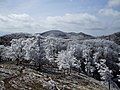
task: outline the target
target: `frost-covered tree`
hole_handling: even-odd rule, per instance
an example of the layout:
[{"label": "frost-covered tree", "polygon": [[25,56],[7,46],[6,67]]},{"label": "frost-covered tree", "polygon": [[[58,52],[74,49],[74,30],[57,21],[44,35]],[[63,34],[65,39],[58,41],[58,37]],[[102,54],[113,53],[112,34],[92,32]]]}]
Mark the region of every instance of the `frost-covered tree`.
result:
[{"label": "frost-covered tree", "polygon": [[84,65],[85,63],[85,70],[87,74],[87,75],[91,76],[92,72],[93,72],[93,68],[92,64],[93,64],[92,60],[93,60],[91,56],[92,54],[91,49],[89,48],[87,48],[83,50],[83,57],[85,60]]},{"label": "frost-covered tree", "polygon": [[[119,67],[117,63],[119,63],[118,56],[120,55],[118,55],[120,51],[120,46],[116,44],[113,42],[107,40],[97,39],[93,39],[91,40],[75,41],[70,42],[69,48],[73,47],[75,48],[75,52],[74,55],[78,61],[79,59],[81,63],[81,70],[87,74],[88,75],[94,77],[94,78],[100,80],[100,79],[104,80],[102,79],[105,78],[100,76],[105,76],[105,72],[104,71],[103,73],[104,69],[110,71],[108,72],[113,72],[111,73],[114,77],[118,75],[119,75]],[[101,65],[101,67],[97,68],[96,66],[96,63]],[[104,60],[105,60],[104,64],[102,64],[100,63]]]},{"label": "frost-covered tree", "polygon": [[21,43],[26,39],[23,38],[19,38],[21,39],[13,39],[11,42],[11,51],[12,53],[11,54],[13,58],[17,61],[17,66],[19,64],[22,59],[23,59],[25,54],[25,50],[23,48],[25,44],[26,43]]},{"label": "frost-covered tree", "polygon": [[38,64],[39,69],[41,69],[42,65],[46,63],[46,60],[47,62],[45,55],[46,57],[45,53],[46,54],[43,46],[43,42],[41,38],[43,38],[39,35],[37,36],[36,37],[36,43],[38,47],[37,48],[38,53],[37,56],[38,54],[38,59],[36,59],[35,63],[36,61],[36,66]]},{"label": "frost-covered tree", "polygon": [[13,54],[15,53],[12,52],[12,48],[10,46],[6,46],[4,49],[4,50],[2,54],[2,59],[6,61],[9,60],[15,60],[15,58]]},{"label": "frost-covered tree", "polygon": [[107,78],[106,73],[107,72],[111,73],[111,69],[110,71],[109,69],[106,65],[105,62],[106,64],[106,60],[104,59],[100,59],[99,62],[97,62],[95,63],[99,73],[100,73],[101,79],[102,80],[106,80],[106,76]]},{"label": "frost-covered tree", "polygon": [[26,42],[26,43],[23,49],[26,51],[25,57],[28,61],[29,60],[33,61],[35,66],[38,67],[39,71],[40,69],[41,71],[42,65],[46,63],[45,51],[43,45],[44,47],[43,42],[41,38],[43,37],[39,36],[35,36],[37,37],[27,39]]},{"label": "frost-covered tree", "polygon": [[77,60],[74,56],[72,51],[61,51],[58,55],[58,57],[56,61],[58,66],[59,70],[70,70],[71,72],[71,68],[74,67],[78,67]]},{"label": "frost-covered tree", "polygon": [[60,51],[68,49],[67,48],[67,44],[65,40],[63,39],[51,37],[47,37],[46,39],[45,37],[45,47],[46,57],[50,62],[54,62],[55,61],[58,54],[58,52],[62,52]]},{"label": "frost-covered tree", "polygon": [[2,61],[2,57],[4,52],[5,46],[4,45],[0,45],[0,61]]},{"label": "frost-covered tree", "polygon": [[58,53],[58,48],[57,47],[58,43],[57,39],[56,39],[52,37],[48,37],[50,38],[46,38],[45,41],[45,47],[46,57],[50,62],[54,62],[56,57]]},{"label": "frost-covered tree", "polygon": [[32,60],[33,55],[29,54],[32,53],[30,51],[35,41],[35,38],[29,38],[23,41],[24,44],[25,42],[24,48],[23,46],[23,50],[25,50],[25,57],[23,57],[27,60]]},{"label": "frost-covered tree", "polygon": [[34,35],[36,36],[25,39],[23,38],[17,39],[13,39],[11,42],[11,46],[3,48],[4,47],[0,47],[0,54],[4,59],[9,58],[15,60],[19,63],[20,60],[27,60],[32,61],[35,66],[35,67],[39,67],[40,70],[44,64],[48,63],[48,61],[50,61],[49,65],[53,66],[52,65],[57,63],[58,68],[61,70],[71,69],[75,70],[74,67],[80,69],[82,73],[83,73],[89,76],[93,77],[98,80],[102,80],[105,81],[107,76],[106,72],[110,72],[108,73],[114,76],[113,77],[112,80],[117,78],[118,81],[119,69],[120,69],[119,65],[119,60],[120,46],[111,41],[100,39],[81,40],[74,40],[58,38],[48,37],[43,37],[39,35]]}]

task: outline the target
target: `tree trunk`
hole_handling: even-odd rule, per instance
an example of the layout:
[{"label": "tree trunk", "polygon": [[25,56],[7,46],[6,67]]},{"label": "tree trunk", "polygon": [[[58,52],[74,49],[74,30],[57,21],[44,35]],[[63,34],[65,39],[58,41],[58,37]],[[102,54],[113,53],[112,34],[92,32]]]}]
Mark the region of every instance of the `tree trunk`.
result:
[{"label": "tree trunk", "polygon": [[16,61],[18,62],[16,64],[18,67],[19,63],[19,59],[17,57]]},{"label": "tree trunk", "polygon": [[110,86],[110,79],[108,82],[109,86],[109,90],[111,89]]},{"label": "tree trunk", "polygon": [[40,71],[42,71],[42,66],[43,65],[39,64],[38,69]]}]

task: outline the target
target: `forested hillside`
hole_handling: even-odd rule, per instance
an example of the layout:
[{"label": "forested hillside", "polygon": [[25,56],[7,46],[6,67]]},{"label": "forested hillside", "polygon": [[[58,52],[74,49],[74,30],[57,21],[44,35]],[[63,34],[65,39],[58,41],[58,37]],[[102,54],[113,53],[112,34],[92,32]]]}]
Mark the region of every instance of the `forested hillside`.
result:
[{"label": "forested hillside", "polygon": [[[73,38],[70,37],[70,32],[69,34],[61,32],[55,31],[50,32],[49,30],[49,32],[41,34],[36,34],[32,35],[26,34],[21,34],[17,36],[14,34],[3,36],[4,37],[9,41],[8,45],[6,46],[7,43],[1,43],[4,45],[0,45],[0,63],[12,62],[16,67],[21,66],[22,68],[20,72],[21,73],[23,72],[24,68],[29,68],[36,71],[44,73],[49,73],[53,75],[56,75],[56,77],[62,74],[62,79],[67,77],[65,76],[70,76],[72,79],[80,77],[83,77],[80,75],[84,75],[90,78],[93,78],[102,84],[106,89],[113,90],[119,90],[120,84],[120,48],[119,41],[115,41],[98,38],[93,37],[88,35],[83,34],[85,38],[80,39],[80,35],[77,39],[75,37]],[[73,78],[73,73],[77,73],[77,76]],[[4,63],[3,65],[2,63],[3,67],[1,65],[0,69],[4,68]],[[84,89],[74,89],[77,90],[86,90]],[[49,89],[52,90],[60,90],[58,89]],[[9,73],[8,72],[3,70],[3,72]],[[74,90],[72,89],[64,89],[67,90]],[[106,90],[104,89],[98,89],[99,90]],[[58,79],[54,80],[54,82]],[[96,89],[92,89],[92,90],[96,90]],[[72,81],[71,84],[73,84]],[[90,90],[90,89],[91,88],[87,89]],[[5,84],[4,80],[3,81]]]}]

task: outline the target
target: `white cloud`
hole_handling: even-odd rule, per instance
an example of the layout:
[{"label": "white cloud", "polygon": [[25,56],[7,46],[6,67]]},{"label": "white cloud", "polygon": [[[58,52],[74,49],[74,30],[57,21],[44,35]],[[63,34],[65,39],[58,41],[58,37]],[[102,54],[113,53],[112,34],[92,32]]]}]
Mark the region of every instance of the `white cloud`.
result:
[{"label": "white cloud", "polygon": [[120,0],[109,0],[108,2],[108,6],[111,7],[113,7],[120,6]]},{"label": "white cloud", "polygon": [[77,24],[82,23],[88,23],[92,22],[97,21],[97,18],[95,16],[85,13],[82,13],[78,14],[66,14],[63,16],[49,17],[47,17],[48,22],[49,21],[53,20],[52,21],[54,20],[58,22],[62,22],[71,23],[79,23]]},{"label": "white cloud", "polygon": [[0,31],[15,32],[32,32],[30,33],[38,32],[42,32],[47,30],[56,29],[64,31],[68,31],[73,32],[73,31],[78,32],[82,32],[92,34],[100,33],[105,34],[105,33],[114,32],[114,30],[119,30],[120,18],[119,19],[120,12],[112,10],[113,9],[103,9],[99,11],[99,15],[93,15],[86,13],[70,14],[66,14],[62,16],[53,16],[46,17],[46,18],[42,20],[40,19],[36,19],[30,16],[31,15],[23,14],[13,14],[2,16],[4,15],[0,15]]},{"label": "white cloud", "polygon": [[111,32],[120,31],[120,12],[116,10],[112,9],[102,9],[99,11],[99,15],[100,15],[102,19],[102,24],[103,22],[104,26],[105,24],[108,32],[111,31]]},{"label": "white cloud", "polygon": [[118,7],[120,7],[120,0],[108,0],[107,7],[103,8],[104,9],[99,10],[98,15],[101,20],[101,21],[103,24],[103,26],[104,24],[106,28],[105,28],[108,34],[110,31],[111,33],[116,32],[120,32],[120,11],[118,11]]},{"label": "white cloud", "polygon": [[73,30],[78,31],[83,30],[88,29],[86,30],[90,29],[90,30],[94,28],[100,28],[98,29],[102,28],[100,23],[98,19],[93,15],[92,15],[85,13],[82,13],[78,14],[66,14],[63,16],[49,17],[47,18],[47,22],[50,26],[52,28],[56,28],[64,30],[62,29],[64,29],[68,31],[75,31]]},{"label": "white cloud", "polygon": [[33,19],[33,18],[26,14],[11,14],[7,16],[9,17],[8,18],[13,20],[20,21],[32,21]]},{"label": "white cloud", "polygon": [[44,28],[38,23],[40,22],[38,22],[33,18],[30,16],[26,14],[12,14],[8,15],[5,16],[1,15],[0,16],[0,31],[15,32],[33,32],[38,30],[39,29]]},{"label": "white cloud", "polygon": [[96,17],[92,15],[85,13],[81,13],[79,14],[66,14],[63,16],[48,17],[44,20],[37,20],[26,14],[11,14],[6,16],[0,15],[0,30],[11,31],[15,32],[16,31],[20,30],[21,32],[25,31],[27,32],[31,32],[30,30],[34,31],[32,32],[37,32],[43,30],[58,29],[62,30],[71,31],[76,30],[76,31],[88,29],[97,28],[101,28],[99,24],[100,24]]},{"label": "white cloud", "polygon": [[100,14],[104,16],[109,16],[116,17],[120,17],[120,12],[112,9],[102,9],[99,11],[99,15]]}]

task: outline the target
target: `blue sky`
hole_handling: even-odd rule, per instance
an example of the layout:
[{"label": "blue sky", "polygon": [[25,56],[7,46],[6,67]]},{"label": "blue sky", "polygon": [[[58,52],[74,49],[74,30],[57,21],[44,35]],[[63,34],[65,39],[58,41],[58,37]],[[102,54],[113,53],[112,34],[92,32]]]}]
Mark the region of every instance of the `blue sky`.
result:
[{"label": "blue sky", "polygon": [[98,0],[11,0],[13,1],[9,0],[1,0],[1,4],[0,7],[1,5],[0,12],[3,13],[25,13],[29,14],[33,16],[46,16],[53,15],[51,16],[59,15],[63,15],[67,13],[75,13],[86,12],[93,13],[102,8],[104,8],[107,3],[107,0],[99,0],[99,3]]},{"label": "blue sky", "polygon": [[42,32],[53,29],[58,29],[67,32],[82,32],[93,35],[104,35],[120,31],[120,0],[0,0],[0,31],[3,32],[30,32],[28,33]]}]

